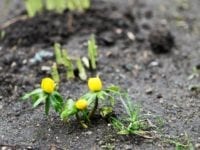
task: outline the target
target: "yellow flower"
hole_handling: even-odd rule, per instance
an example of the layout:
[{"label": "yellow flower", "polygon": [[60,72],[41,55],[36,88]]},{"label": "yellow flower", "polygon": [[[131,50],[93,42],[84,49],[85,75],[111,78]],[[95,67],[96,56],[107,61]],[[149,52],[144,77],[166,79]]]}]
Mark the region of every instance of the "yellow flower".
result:
[{"label": "yellow flower", "polygon": [[95,92],[101,91],[102,89],[102,82],[100,78],[99,77],[95,77],[93,78],[89,78],[88,82],[88,86],[90,90],[90,91]]},{"label": "yellow flower", "polygon": [[50,78],[43,78],[41,83],[41,87],[43,90],[44,91],[48,93],[52,93],[53,92],[55,88],[55,84],[54,80],[53,80]]},{"label": "yellow flower", "polygon": [[84,99],[79,99],[75,104],[76,108],[80,110],[83,110],[87,108],[88,104],[88,102]]}]

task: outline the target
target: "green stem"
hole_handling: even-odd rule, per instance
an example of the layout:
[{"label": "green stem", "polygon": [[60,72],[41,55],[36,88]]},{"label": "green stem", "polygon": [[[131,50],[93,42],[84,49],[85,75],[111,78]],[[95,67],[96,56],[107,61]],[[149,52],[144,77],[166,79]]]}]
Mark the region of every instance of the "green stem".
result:
[{"label": "green stem", "polygon": [[96,97],[94,106],[92,110],[89,115],[89,119],[91,119],[95,113],[97,109],[98,105],[98,98]]},{"label": "green stem", "polygon": [[88,127],[80,118],[79,114],[77,112],[76,114],[76,118],[79,123],[80,123],[83,128],[88,128]]}]

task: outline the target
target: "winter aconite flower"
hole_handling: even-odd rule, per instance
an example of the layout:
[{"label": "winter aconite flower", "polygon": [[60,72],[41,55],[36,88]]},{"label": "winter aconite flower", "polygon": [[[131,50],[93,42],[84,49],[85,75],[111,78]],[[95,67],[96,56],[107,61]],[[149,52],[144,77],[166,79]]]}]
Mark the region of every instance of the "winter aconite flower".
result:
[{"label": "winter aconite flower", "polygon": [[88,104],[88,102],[84,99],[79,99],[75,104],[76,108],[80,110],[83,110],[87,108]]},{"label": "winter aconite flower", "polygon": [[88,82],[88,86],[90,90],[90,91],[95,92],[101,91],[102,89],[102,82],[100,78],[99,77],[95,77],[93,78],[89,78]]},{"label": "winter aconite flower", "polygon": [[42,88],[44,92],[48,93],[52,93],[53,92],[55,88],[55,84],[54,80],[51,80],[53,79],[46,77],[48,78],[43,78],[41,84],[41,88]]}]

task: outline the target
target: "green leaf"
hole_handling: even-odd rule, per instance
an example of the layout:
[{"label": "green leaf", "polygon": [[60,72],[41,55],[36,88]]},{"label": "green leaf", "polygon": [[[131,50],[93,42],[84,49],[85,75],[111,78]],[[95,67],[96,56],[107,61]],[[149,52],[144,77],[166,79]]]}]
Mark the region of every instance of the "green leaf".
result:
[{"label": "green leaf", "polygon": [[35,101],[33,104],[33,108],[37,107],[40,103],[44,102],[47,98],[47,95],[42,94],[44,95],[41,96],[36,100]]},{"label": "green leaf", "polygon": [[45,104],[45,114],[48,115],[49,113],[50,105],[51,103],[49,97],[47,97]]},{"label": "green leaf", "polygon": [[36,89],[29,93],[26,93],[22,98],[22,100],[25,100],[31,97],[31,96],[43,93],[43,91],[40,87],[39,89]]},{"label": "green leaf", "polygon": [[110,96],[104,91],[99,91],[101,92],[96,92],[98,99],[100,99],[105,100],[106,96]]},{"label": "green leaf", "polygon": [[106,107],[102,107],[100,110],[100,113],[102,117],[105,117],[112,113],[113,109],[114,108],[110,107],[104,106]]},{"label": "green leaf", "polygon": [[63,104],[63,99],[61,95],[59,95],[61,94],[56,91],[55,90],[52,94],[55,98],[56,100]]},{"label": "green leaf", "polygon": [[88,55],[91,65],[91,69],[96,69],[96,65],[97,53],[97,47],[94,35],[93,34],[88,42]]},{"label": "green leaf", "polygon": [[120,90],[121,89],[117,86],[113,85],[109,87],[104,91],[114,92],[112,93],[118,93]]},{"label": "green leaf", "polygon": [[63,64],[62,54],[61,49],[61,45],[59,43],[55,43],[54,46],[55,55],[57,64],[61,65],[62,64]]},{"label": "green leaf", "polygon": [[71,116],[77,113],[78,110],[77,109],[75,106],[75,102],[71,99],[68,99],[61,114],[61,118],[62,120],[66,120]]},{"label": "green leaf", "polygon": [[48,0],[44,1],[46,2],[46,9],[49,10],[55,10],[56,8],[56,1],[54,0]]},{"label": "green leaf", "polygon": [[74,67],[72,61],[72,60],[68,55],[66,50],[64,49],[63,48],[62,53],[63,65],[66,67],[67,71],[67,79],[74,79],[75,78],[74,71]]},{"label": "green leaf", "polygon": [[89,105],[94,102],[97,96],[98,95],[94,92],[90,92],[86,93],[83,97],[82,95],[82,98],[87,100],[88,104]]},{"label": "green leaf", "polygon": [[25,6],[28,13],[28,16],[31,17],[35,16],[37,12],[41,11],[43,6],[42,1],[43,0],[25,0]]},{"label": "green leaf", "polygon": [[76,64],[77,62],[78,72],[79,70],[79,75],[80,79],[85,81],[87,78],[86,70],[85,69],[80,58],[78,58]]},{"label": "green leaf", "polygon": [[122,130],[118,132],[118,134],[123,135],[128,135],[129,133],[130,132],[126,130]]},{"label": "green leaf", "polygon": [[61,113],[63,107],[63,103],[62,103],[54,96],[53,95],[49,96],[49,97],[51,104],[55,110],[57,112]]},{"label": "green leaf", "polygon": [[59,72],[58,74],[57,64],[55,63],[54,62],[51,68],[51,75],[54,81],[55,81],[57,86],[59,85],[60,81]]}]

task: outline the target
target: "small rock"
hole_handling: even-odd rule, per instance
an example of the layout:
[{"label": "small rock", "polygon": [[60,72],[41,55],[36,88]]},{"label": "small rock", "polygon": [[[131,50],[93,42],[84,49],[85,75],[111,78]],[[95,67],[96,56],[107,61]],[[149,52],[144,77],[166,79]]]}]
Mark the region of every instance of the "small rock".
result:
[{"label": "small rock", "polygon": [[148,95],[153,93],[153,89],[154,88],[150,87],[146,89],[145,91],[146,95],[147,93]]},{"label": "small rock", "polygon": [[135,35],[131,32],[127,32],[127,36],[130,40],[134,41],[135,39]]},{"label": "small rock", "polygon": [[151,67],[155,67],[159,66],[159,62],[155,61],[153,61],[148,65]]},{"label": "small rock", "polygon": [[132,150],[133,149],[132,145],[125,145],[124,148],[126,150]]},{"label": "small rock", "polygon": [[2,150],[12,150],[12,148],[6,146],[2,146],[1,149]]},{"label": "small rock", "polygon": [[200,143],[196,143],[198,144],[195,144],[195,148],[198,148],[196,149],[200,148]]},{"label": "small rock", "polygon": [[47,66],[42,66],[41,69],[43,71],[50,71],[51,69],[51,67]]},{"label": "small rock", "polygon": [[87,131],[86,133],[85,131],[85,135],[90,135],[94,132],[91,131]]},{"label": "small rock", "polygon": [[12,68],[13,68],[17,65],[16,62],[12,62],[11,67]]},{"label": "small rock", "polygon": [[174,47],[175,43],[175,38],[167,27],[163,25],[158,25],[154,27],[151,31],[149,35],[148,40],[150,44],[152,51],[157,54],[161,54],[170,52],[173,47]]}]

